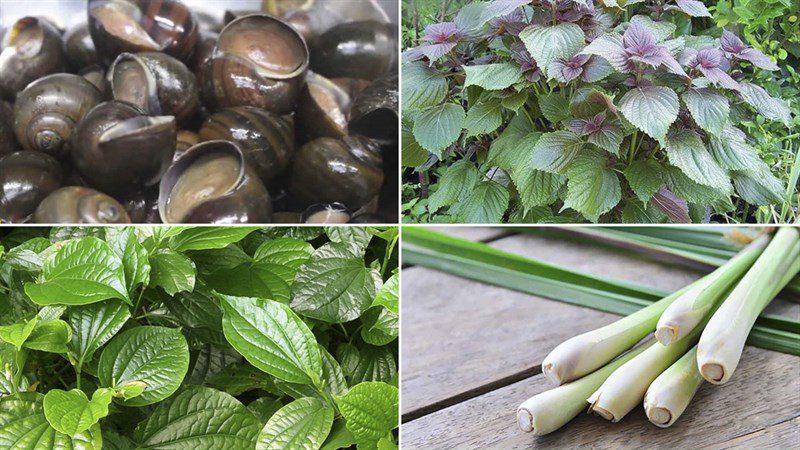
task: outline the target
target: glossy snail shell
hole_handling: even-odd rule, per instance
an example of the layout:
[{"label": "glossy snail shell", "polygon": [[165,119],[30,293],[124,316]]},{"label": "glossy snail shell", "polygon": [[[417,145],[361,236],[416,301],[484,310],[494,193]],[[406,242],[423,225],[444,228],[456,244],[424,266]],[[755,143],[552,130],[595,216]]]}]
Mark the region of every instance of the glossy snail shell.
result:
[{"label": "glossy snail shell", "polygon": [[267,184],[273,181],[288,166],[295,149],[293,123],[291,118],[273,114],[258,108],[250,107],[236,107],[224,109],[210,116],[203,124],[199,131],[199,136],[202,141],[215,140],[228,140],[237,143],[242,150],[247,160],[263,182]]},{"label": "glossy snail shell", "polygon": [[163,223],[264,223],[271,221],[272,207],[269,193],[253,169],[247,162],[241,149],[233,141],[213,140],[200,143],[190,149],[172,165],[162,179],[159,188],[159,212]]},{"label": "glossy snail shell", "polygon": [[178,123],[186,123],[196,115],[200,106],[197,83],[194,74],[180,61],[164,53],[145,52],[136,54],[126,53],[120,54],[108,70],[107,77],[114,99],[127,102],[139,107],[149,115],[173,115]]},{"label": "glossy snail shell", "polygon": [[69,154],[75,127],[87,113],[102,100],[102,95],[97,88],[81,76],[71,74],[61,73],[46,76],[33,82],[18,95],[14,106],[15,132],[18,140],[25,149],[43,151],[57,157],[62,158]]},{"label": "glossy snail shell", "polygon": [[81,23],[70,28],[64,36],[65,48],[68,64],[72,71],[76,72],[86,67],[100,63],[95,48],[94,42],[89,32],[88,23]]},{"label": "glossy snail shell", "polygon": [[0,160],[0,221],[14,223],[27,221],[34,212],[39,203],[50,193],[61,186],[63,175],[61,167],[58,161],[46,153],[35,151],[21,151],[3,156]]},{"label": "glossy snail shell", "polygon": [[343,23],[330,29],[316,39],[311,49],[312,61],[311,70],[329,78],[357,78],[373,80],[385,75],[390,71],[396,62],[397,44],[395,27],[391,24],[369,20],[363,21]]},{"label": "glossy snail shell", "polygon": [[88,184],[112,195],[118,195],[158,183],[162,175],[172,161],[176,143],[176,126],[173,116],[147,116],[138,108],[132,105],[116,101],[108,101],[100,104],[90,111],[76,129],[76,144],[72,151],[72,160],[75,166]]},{"label": "glossy snail shell", "polygon": [[50,194],[39,204],[34,214],[34,223],[130,223],[130,218],[122,205],[113,198],[96,190],[84,187],[72,186],[58,189]]},{"label": "glossy snail shell", "polygon": [[398,103],[399,97],[398,76],[394,74],[377,80],[358,95],[353,103],[350,113],[349,129],[352,134],[364,135],[384,143],[391,143],[396,144],[398,140]]},{"label": "glossy snail shell", "polygon": [[9,104],[1,100],[0,101],[0,156],[12,153],[17,151],[22,150],[16,139],[13,126],[14,121],[13,117],[13,107]]},{"label": "glossy snail shell", "polygon": [[311,205],[317,203],[341,203],[351,210],[357,210],[373,200],[379,192],[383,182],[382,159],[379,146],[373,141],[365,137],[357,136],[347,136],[342,139],[320,138],[303,145],[298,151],[292,166],[289,184],[289,191],[294,199],[302,205]]},{"label": "glossy snail shell", "polygon": [[309,53],[304,39],[290,26],[274,17],[262,14],[254,14],[241,17],[230,22],[221,32],[212,57],[208,59],[201,76],[204,99],[212,110],[235,106],[254,106],[279,114],[288,114],[293,110],[302,87],[309,62]]},{"label": "glossy snail shell", "polygon": [[300,95],[296,112],[298,134],[306,141],[312,140],[319,137],[326,137],[341,138],[348,134],[348,115],[350,110],[351,98],[340,86],[321,76],[309,71],[306,83]]},{"label": "glossy snail shell", "polygon": [[0,96],[12,100],[18,92],[25,88],[29,83],[48,74],[64,71],[66,60],[62,39],[58,30],[45,19],[34,17],[23,17],[16,22],[6,31],[0,44]]},{"label": "glossy snail shell", "polygon": [[332,203],[330,204],[318,204],[312,205],[305,210],[301,217],[301,223],[318,224],[328,224],[339,223],[337,224],[349,223],[351,219],[351,213],[342,203]]}]

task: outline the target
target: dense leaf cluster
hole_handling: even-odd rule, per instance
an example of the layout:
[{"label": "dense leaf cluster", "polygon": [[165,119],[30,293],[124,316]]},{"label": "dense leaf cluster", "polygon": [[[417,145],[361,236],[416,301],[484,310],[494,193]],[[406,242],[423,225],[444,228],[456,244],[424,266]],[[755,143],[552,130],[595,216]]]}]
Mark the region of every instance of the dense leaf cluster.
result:
[{"label": "dense leaf cluster", "polygon": [[430,195],[411,198],[406,186],[406,214],[416,221],[531,222],[590,220],[594,222],[701,222],[734,210],[744,202],[755,206],[782,204],[795,190],[781,181],[761,158],[751,138],[737,124],[733,112],[743,110],[790,127],[793,121],[787,101],[774,97],[751,79],[754,73],[779,70],[773,60],[726,29],[708,28],[696,35],[687,34],[694,21],[703,22],[711,15],[702,2],[694,0],[637,1],[539,0],[496,0],[465,5],[451,21],[429,25],[419,44],[403,53],[403,164],[423,174],[435,166],[438,181],[430,186]]},{"label": "dense leaf cluster", "polygon": [[315,228],[197,227],[23,228],[2,230],[0,269],[0,447],[22,449],[72,448],[77,449],[187,448],[194,449],[374,448],[397,449],[398,401],[397,353],[398,317],[397,229],[343,227]]}]

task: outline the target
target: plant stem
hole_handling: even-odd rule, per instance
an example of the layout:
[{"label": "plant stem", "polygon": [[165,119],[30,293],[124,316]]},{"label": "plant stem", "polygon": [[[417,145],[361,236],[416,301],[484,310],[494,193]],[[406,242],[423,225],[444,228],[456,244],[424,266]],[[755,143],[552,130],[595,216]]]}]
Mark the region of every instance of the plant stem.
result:
[{"label": "plant stem", "polygon": [[691,350],[668,368],[651,383],[644,397],[644,408],[651,423],[663,428],[671,426],[682,414],[704,380],[698,371],[696,359],[698,346],[694,346]]}]

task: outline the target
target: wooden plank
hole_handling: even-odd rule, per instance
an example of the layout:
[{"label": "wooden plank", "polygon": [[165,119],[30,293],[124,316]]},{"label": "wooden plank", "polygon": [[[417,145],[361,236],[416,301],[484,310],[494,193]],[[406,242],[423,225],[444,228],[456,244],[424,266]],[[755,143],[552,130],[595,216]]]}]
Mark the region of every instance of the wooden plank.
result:
[{"label": "wooden plank", "polygon": [[[402,411],[404,415],[516,374],[537,368],[546,354],[559,343],[574,335],[613,322],[617,316],[574,306],[468,280],[419,267],[405,269],[402,276],[402,309],[403,330],[401,337],[403,356],[401,362],[402,378]],[[655,262],[638,260],[600,248],[527,235],[518,235],[491,242],[493,246],[575,268],[603,275],[641,282],[653,280],[658,287],[675,289],[698,277],[698,273],[683,269],[663,266]]]},{"label": "wooden plank", "polygon": [[[413,449],[461,448],[558,448],[562,447],[621,448],[698,448],[726,442],[738,444],[735,439],[796,419],[800,414],[800,358],[747,346],[739,367],[730,382],[722,386],[704,384],[683,416],[671,428],[661,429],[649,423],[642,408],[637,408],[616,425],[597,417],[582,414],[558,431],[545,436],[533,436],[518,429],[515,419],[515,409],[528,397],[552,387],[542,374],[404,424],[400,427],[402,448]],[[782,448],[797,447],[796,433],[777,429],[784,442],[791,442]],[[754,434],[751,438],[762,444],[768,443]],[[743,448],[763,448],[760,444]]]},{"label": "wooden plank", "polygon": [[791,420],[777,424],[755,432],[751,433],[708,447],[711,450],[732,449],[737,448],[756,449],[783,449],[796,448],[800,447],[800,416]]}]

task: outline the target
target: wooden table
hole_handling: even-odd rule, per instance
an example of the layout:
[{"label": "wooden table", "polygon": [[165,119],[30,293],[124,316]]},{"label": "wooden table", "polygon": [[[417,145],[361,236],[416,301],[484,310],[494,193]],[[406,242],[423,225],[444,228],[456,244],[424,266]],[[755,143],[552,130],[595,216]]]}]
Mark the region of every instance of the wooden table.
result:
[{"label": "wooden table", "polygon": [[[538,437],[518,430],[514,413],[522,400],[552,387],[541,373],[541,361],[548,352],[565,339],[617,320],[617,316],[480,283],[420,267],[407,267],[402,274],[402,330],[401,337],[402,411],[401,444],[404,449],[468,448],[495,449],[534,448],[755,448],[800,448],[800,358],[748,346],[731,381],[723,386],[703,385],[681,418],[671,427],[665,430],[650,424],[640,406],[615,425],[596,416],[582,414],[554,434]],[[509,233],[507,229],[438,227],[436,231],[487,243],[492,246],[582,271],[674,290],[703,275],[703,271],[662,264],[626,251],[535,235]],[[770,305],[768,312],[800,319],[800,305],[778,298]]]}]

